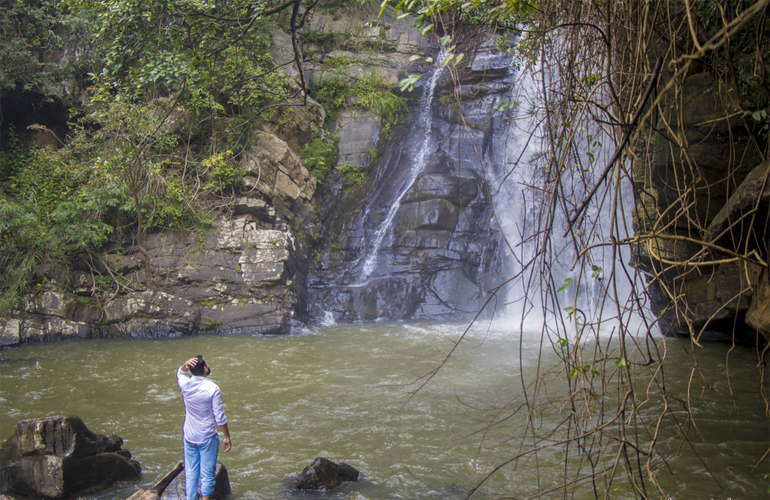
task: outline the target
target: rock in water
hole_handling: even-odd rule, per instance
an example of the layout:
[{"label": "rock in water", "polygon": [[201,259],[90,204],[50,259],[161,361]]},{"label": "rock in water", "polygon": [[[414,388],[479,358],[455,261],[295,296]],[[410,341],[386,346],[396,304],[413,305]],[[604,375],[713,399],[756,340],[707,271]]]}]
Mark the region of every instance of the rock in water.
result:
[{"label": "rock in water", "polygon": [[13,493],[38,498],[54,500],[73,496],[86,491],[90,494],[109,488],[117,481],[136,479],[141,475],[141,465],[131,458],[130,452],[121,449],[123,442],[121,437],[98,434],[88,429],[79,416],[64,415],[35,419],[23,420],[18,423],[14,435],[5,442],[0,453],[0,492]]},{"label": "rock in water", "polygon": [[183,462],[179,462],[170,472],[146,490],[141,489],[127,499],[129,500],[158,500],[169,485],[184,469],[184,465]]},{"label": "rock in water", "polygon": [[[217,462],[215,477],[215,484],[214,491],[210,497],[214,500],[222,500],[229,497],[231,493],[231,486],[229,480],[229,476],[226,468],[221,462]],[[183,472],[177,475],[160,496],[160,500],[186,500],[185,485],[185,476]],[[200,494],[200,480],[198,493]]]},{"label": "rock in water", "polygon": [[305,468],[302,473],[296,488],[300,490],[330,490],[339,486],[344,482],[353,482],[358,481],[360,474],[358,470],[351,466],[345,463],[337,464],[323,457],[317,457],[311,465]]}]

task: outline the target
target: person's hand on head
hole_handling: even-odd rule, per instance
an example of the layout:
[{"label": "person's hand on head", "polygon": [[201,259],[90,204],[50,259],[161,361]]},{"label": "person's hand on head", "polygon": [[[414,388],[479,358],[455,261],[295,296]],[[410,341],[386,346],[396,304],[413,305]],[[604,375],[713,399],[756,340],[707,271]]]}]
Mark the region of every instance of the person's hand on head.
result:
[{"label": "person's hand on head", "polygon": [[188,369],[193,367],[197,364],[198,360],[197,357],[192,357],[194,358],[191,358],[185,362],[182,368],[182,371],[188,371]]}]

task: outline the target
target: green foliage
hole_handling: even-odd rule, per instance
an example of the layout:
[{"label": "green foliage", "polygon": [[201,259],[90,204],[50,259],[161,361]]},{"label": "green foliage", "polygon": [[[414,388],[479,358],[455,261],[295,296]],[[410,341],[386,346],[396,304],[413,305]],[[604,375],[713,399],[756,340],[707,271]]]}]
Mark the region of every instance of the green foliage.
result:
[{"label": "green foliage", "polygon": [[[770,51],[770,38],[767,33],[767,12],[765,8],[765,14],[752,16],[741,28],[730,36],[729,43],[707,53],[703,60],[710,71],[722,77],[734,79],[743,102],[744,109],[758,110],[770,106],[770,78],[767,73],[767,55]],[[728,23],[754,4],[755,0],[733,0],[724,5],[706,0],[692,0],[688,3],[692,13],[689,17],[692,21],[701,44],[713,37]],[[680,37],[687,46],[692,46],[691,34],[682,29]],[[684,12],[688,2],[675,2],[677,11]]]},{"label": "green foliage", "polygon": [[300,157],[303,165],[313,176],[317,178],[319,183],[324,184],[328,179],[329,175],[337,160],[339,135],[328,139],[324,139],[317,137],[311,142],[304,147],[300,153]]},{"label": "green foliage", "polygon": [[350,85],[342,78],[337,76],[332,76],[324,81],[322,85],[310,89],[310,95],[323,106],[326,113],[326,121],[330,122],[337,119],[346,99],[351,93]]},{"label": "green foliage", "polygon": [[399,89],[403,92],[410,92],[414,90],[414,84],[420,79],[420,75],[412,74],[406,77],[399,82]]},{"label": "green foliage", "polygon": [[243,182],[241,170],[234,161],[232,151],[227,152],[215,155],[205,159],[201,163],[202,168],[207,172],[208,181],[204,186],[204,190],[214,194],[220,195],[240,190]]},{"label": "green foliage", "polygon": [[20,142],[14,126],[11,124],[8,129],[8,137],[5,143],[5,149],[0,152],[0,192],[14,189],[14,187],[10,184],[16,173],[22,168],[30,163],[33,157],[32,153],[24,148]]},{"label": "green foliage", "polygon": [[744,118],[757,124],[759,128],[759,136],[767,139],[770,135],[770,109],[761,109],[763,110],[748,111],[744,112]]},{"label": "green foliage", "polygon": [[338,36],[334,33],[324,33],[314,29],[309,29],[301,35],[304,42],[317,45],[325,50],[333,48],[338,41]]},{"label": "green foliage", "polygon": [[363,182],[365,178],[365,173],[362,167],[347,162],[337,167],[337,170],[341,175],[347,186],[350,189],[360,186]]},{"label": "green foliage", "polygon": [[332,69],[340,70],[344,72],[350,63],[349,58],[343,55],[330,55],[324,60],[324,64],[327,68]]},{"label": "green foliage", "polygon": [[[0,89],[23,88],[43,91],[45,84],[61,80],[64,68],[44,63],[43,51],[65,49],[64,43],[81,42],[78,62],[91,64],[91,54],[99,58],[83,108],[77,111],[78,121],[69,124],[67,143],[58,150],[30,150],[20,143],[11,126],[0,157],[0,310],[9,311],[21,297],[50,276],[61,277],[80,254],[101,252],[109,234],[118,242],[127,234],[141,247],[144,235],[157,228],[210,228],[213,210],[242,185],[242,174],[231,151],[243,146],[254,127],[248,125],[260,109],[286,100],[286,82],[267,51],[274,22],[255,14],[266,6],[263,1],[227,0],[215,3],[208,0],[112,0],[105,2],[74,0],[29,2],[10,1],[0,19]],[[81,32],[93,35],[86,42],[80,39]],[[200,127],[194,118],[210,122]],[[234,127],[238,134],[227,134]]]},{"label": "green foliage", "polygon": [[103,63],[101,72],[94,76],[101,92],[116,95],[120,98],[133,99],[167,93],[180,85],[204,82],[210,70],[210,60],[200,48],[203,38],[211,24],[191,21],[196,15],[214,15],[218,13],[212,2],[193,0],[167,0],[156,2],[148,2],[144,0],[126,0],[103,2],[92,2],[88,0],[63,0],[63,6],[90,20],[95,29],[96,51]]},{"label": "green foliage", "polygon": [[601,374],[594,364],[586,363],[581,367],[583,368],[574,367],[570,370],[569,375],[571,377],[575,377],[582,372],[586,376],[588,376],[592,379],[597,376],[601,376]]},{"label": "green foliage", "polygon": [[537,5],[536,0],[494,0],[490,1],[478,0],[473,1],[459,0],[383,0],[381,3],[380,16],[388,5],[394,6],[396,16],[401,12],[410,14],[416,17],[415,26],[421,29],[424,34],[433,30],[432,19],[436,16],[443,14],[451,13],[459,24],[486,25],[502,28],[511,28],[521,21],[522,17],[534,11]]},{"label": "green foliage", "polygon": [[4,169],[3,185],[4,196],[0,197],[0,312],[6,313],[13,308],[24,294],[29,293],[40,277],[36,275],[43,266],[60,275],[65,275],[71,260],[80,253],[96,250],[105,243],[113,228],[100,219],[100,211],[104,201],[99,192],[82,189],[89,180],[89,174],[78,169],[61,169],[59,162],[60,158],[56,153],[45,150],[29,151],[23,154],[18,153],[18,145],[0,153],[0,163],[6,165],[13,163],[12,168]]},{"label": "green foliage", "polygon": [[390,138],[394,127],[398,120],[401,112],[406,104],[406,99],[395,94],[389,86],[384,82],[375,69],[367,75],[350,86],[342,77],[332,76],[325,80],[321,86],[311,89],[311,96],[325,107],[327,121],[332,121],[337,119],[348,98],[353,98],[355,108],[370,110],[377,114],[381,119],[381,130],[384,138]]},{"label": "green foliage", "polygon": [[382,80],[378,73],[374,69],[365,78],[357,82],[353,87],[350,94],[358,98],[356,107],[360,109],[367,109],[372,111],[379,115],[382,121],[381,126],[381,130],[383,137],[388,138],[392,137],[393,128],[397,122],[401,111],[406,104],[406,99],[400,96],[395,95],[391,90]]},{"label": "green foliage", "polygon": [[284,78],[280,72],[270,71],[275,65],[274,61],[267,51],[271,41],[269,34],[273,24],[268,20],[261,19],[254,23],[258,25],[251,34],[223,51],[222,73],[215,81],[229,105],[251,109],[264,106],[274,100],[284,92]]},{"label": "green foliage", "polygon": [[54,0],[43,0],[36,2],[26,2],[10,0],[4,3],[0,20],[0,90],[19,88],[27,90],[52,84],[61,77],[61,67],[57,64],[41,58],[41,52],[60,49],[64,42],[59,34],[63,21],[57,9],[58,2]]}]

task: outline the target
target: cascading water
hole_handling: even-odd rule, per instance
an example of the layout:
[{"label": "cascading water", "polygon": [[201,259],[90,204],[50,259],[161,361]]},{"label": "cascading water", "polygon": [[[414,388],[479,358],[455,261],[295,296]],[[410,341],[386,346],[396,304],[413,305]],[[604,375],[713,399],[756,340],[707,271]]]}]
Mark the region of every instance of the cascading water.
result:
[{"label": "cascading water", "polygon": [[[604,201],[591,202],[586,208],[586,225],[570,229],[582,237],[582,230],[591,235],[581,262],[577,262],[578,254],[574,240],[580,238],[565,232],[572,212],[560,210],[551,199],[554,179],[544,179],[548,171],[542,151],[548,147],[543,127],[542,104],[534,100],[538,94],[538,83],[532,78],[533,71],[521,70],[505,102],[512,106],[502,159],[490,173],[488,180],[496,217],[507,244],[502,248],[501,259],[509,277],[514,277],[508,285],[506,295],[507,305],[505,315],[519,318],[526,314],[530,323],[542,323],[554,315],[578,310],[589,322],[603,316],[612,301],[603,302],[609,295],[624,307],[634,285],[617,278],[611,286],[603,280],[614,271],[620,272],[632,258],[603,243],[612,240],[613,225],[627,232],[615,239],[631,236],[631,211],[620,209],[617,213],[607,209]],[[611,138],[600,130],[591,132],[587,123],[579,128],[588,138],[576,153],[587,160],[577,177],[563,176],[559,179],[561,196],[579,201],[585,197],[590,186],[597,182],[598,172],[608,164],[612,152],[603,145],[611,143]],[[562,311],[556,311],[546,305],[544,285],[548,286],[550,281],[551,290],[559,290],[564,303]],[[620,184],[621,199],[632,200],[630,180]],[[547,276],[540,261],[536,262],[536,253],[547,251]],[[550,220],[554,230],[550,230],[542,224]],[[604,293],[607,286],[613,287],[613,293]]]},{"label": "cascading water", "polygon": [[[319,323],[385,319],[468,318],[477,313],[500,283],[518,275],[508,286],[508,295],[498,294],[497,306],[509,302],[508,308],[490,307],[489,311],[513,313],[541,306],[532,282],[544,278],[530,274],[537,267],[526,265],[539,249],[539,206],[543,198],[536,186],[545,171],[538,164],[543,145],[534,104],[513,106],[513,102],[525,103],[536,91],[526,71],[516,71],[512,55],[496,52],[493,43],[485,50],[480,50],[460,76],[460,88],[439,65],[422,77],[423,87],[414,121],[385,148],[372,186],[357,210],[342,215],[346,221],[344,227],[334,229],[331,241],[342,249],[327,248],[323,267],[311,269],[309,299],[310,320]],[[595,267],[592,280],[579,280],[579,273],[571,268],[576,258],[569,241],[556,230],[552,235],[550,273],[557,287],[572,280],[569,291],[590,304],[593,287],[597,289],[607,257],[601,248],[590,254]],[[566,188],[579,198],[581,185]],[[597,164],[602,162],[600,150],[592,152]],[[593,219],[599,217],[598,207],[591,205]],[[565,223],[557,218],[553,223],[560,227]]]},{"label": "cascading water", "polygon": [[[427,154],[432,135],[431,118],[431,107],[433,102],[435,87],[443,68],[441,65],[434,68],[422,95],[420,102],[418,123],[415,128],[417,132],[422,131],[424,138],[420,146],[415,159],[403,183],[403,187],[392,203],[384,219],[379,225],[374,233],[373,241],[365,255],[360,277],[362,282],[368,279],[374,271],[380,248],[385,237],[391,229],[402,200],[415,181],[418,175],[425,167]],[[368,219],[369,211],[364,213],[364,220]]]},{"label": "cascading water", "polygon": [[[328,322],[330,311],[335,321],[434,318],[463,318],[475,313],[486,298],[486,289],[495,282],[496,229],[491,226],[490,206],[479,162],[493,162],[495,137],[503,131],[497,120],[488,120],[489,109],[495,95],[506,90],[500,81],[509,78],[510,59],[493,68],[482,68],[470,72],[481,81],[475,86],[484,95],[459,104],[454,97],[454,84],[443,66],[432,67],[421,79],[422,91],[413,121],[407,120],[380,158],[369,192],[356,209],[341,215],[345,221],[342,227],[327,228],[330,243],[321,259],[322,265],[311,270],[308,303],[311,322]],[[461,119],[462,115],[480,123],[471,132]],[[485,144],[481,154],[475,144]]]}]

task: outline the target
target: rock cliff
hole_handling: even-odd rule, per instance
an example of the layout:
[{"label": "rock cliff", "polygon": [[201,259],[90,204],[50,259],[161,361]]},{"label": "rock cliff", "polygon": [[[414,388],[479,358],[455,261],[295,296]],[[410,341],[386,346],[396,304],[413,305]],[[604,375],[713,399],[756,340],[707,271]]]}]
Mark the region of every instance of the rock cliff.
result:
[{"label": "rock cliff", "polygon": [[697,73],[687,77],[681,87],[681,99],[670,92],[660,106],[669,113],[659,115],[650,138],[639,151],[634,166],[634,178],[638,191],[635,215],[635,231],[640,237],[636,264],[648,273],[653,312],[659,317],[663,331],[699,337],[733,337],[755,343],[756,330],[770,339],[770,316],[768,312],[768,258],[770,251],[770,163],[761,156],[767,147],[739,109],[736,92],[708,73]]},{"label": "rock cliff", "polygon": [[[325,121],[324,108],[310,98],[306,106],[288,108],[261,121],[260,131],[239,158],[245,184],[241,195],[214,222],[214,227],[204,233],[165,231],[150,233],[143,245],[147,257],[135,243],[115,252],[107,252],[95,265],[96,271],[122,285],[106,291],[96,286],[94,272],[75,271],[71,283],[57,284],[55,278],[37,293],[27,296],[16,313],[0,318],[0,341],[3,345],[68,338],[110,337],[168,337],[204,333],[288,333],[305,318],[308,258],[298,235],[317,232],[315,224],[317,181],[302,164],[298,154]],[[337,53],[306,40],[304,63],[311,86],[324,81],[327,58],[342,55],[351,61],[347,74],[352,80],[375,69],[384,81],[394,84],[415,66],[410,57],[425,50],[426,43],[408,19],[381,18],[368,14],[374,25],[366,27],[355,13],[344,17],[318,11],[310,22],[310,32],[347,41],[346,50]],[[334,126],[340,137],[340,162],[362,163],[362,159],[378,140],[380,120],[374,113],[349,109]],[[279,65],[293,59],[290,36],[275,28],[270,53]],[[47,124],[53,132],[66,116],[62,111],[55,116],[27,115],[23,103],[15,117],[24,131],[31,122]],[[67,94],[38,97],[51,103],[75,103],[81,97],[82,89],[64,85]],[[289,80],[298,78],[298,72],[289,64],[284,72]],[[42,145],[46,136],[30,134],[24,138]],[[150,287],[145,286],[147,266],[150,271]],[[361,140],[361,130],[368,130],[366,139]]]},{"label": "rock cliff", "polygon": [[[432,65],[418,61],[436,51],[409,20],[352,11],[346,15],[319,9],[309,21],[303,47],[305,77],[311,91],[336,77],[350,83],[373,74],[390,86],[412,72],[424,74],[415,91],[406,95],[409,110],[389,137],[384,137],[382,116],[347,101],[336,119],[328,123],[323,107],[311,99],[306,107],[293,107],[261,123],[259,132],[239,158],[246,188],[216,220],[214,228],[202,234],[167,231],[150,234],[144,243],[153,285],[147,289],[143,254],[136,245],[103,256],[97,270],[123,284],[115,290],[97,291],[92,273],[77,272],[71,285],[52,285],[25,299],[18,313],[0,319],[0,342],[7,344],[63,338],[119,336],[149,337],[212,333],[286,333],[303,321],[465,317],[477,311],[494,284],[498,232],[492,222],[491,194],[484,188],[485,167],[507,161],[496,130],[505,113],[488,116],[502,101],[510,85],[510,58],[488,49],[482,39],[453,80],[440,74],[429,103],[419,102]],[[677,147],[667,134],[653,134],[639,146],[633,174],[637,189],[635,223],[640,240],[634,262],[648,273],[653,309],[666,331],[698,336],[701,331],[770,333],[770,285],[767,266],[770,241],[770,180],[757,136],[738,113],[734,93],[703,72],[687,77],[680,102],[671,95],[661,109],[671,109],[670,116],[658,116],[655,130],[681,125],[684,135]],[[321,187],[300,160],[299,152],[323,126],[324,134],[339,136],[338,164],[360,168],[366,180],[351,190],[337,179]],[[279,65],[293,59],[290,37],[276,28],[270,53]],[[422,133],[433,137],[424,143],[413,127],[424,111],[430,122]],[[410,179],[415,154],[409,157],[408,150],[424,150],[425,161]],[[289,64],[284,69],[289,80],[300,76]],[[74,95],[52,98],[54,103],[72,102]],[[306,236],[319,240],[311,255]],[[50,106],[50,113],[61,113],[64,105]],[[376,241],[375,259],[366,262]]]}]

